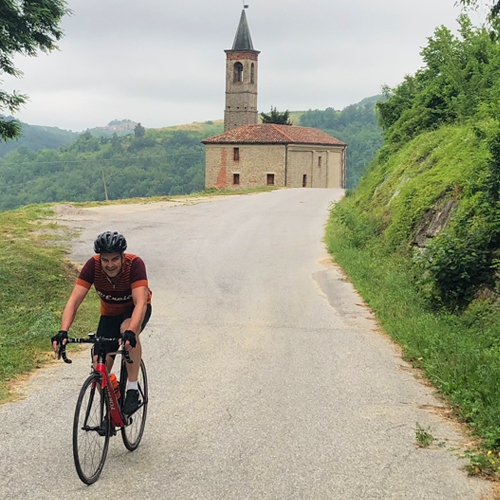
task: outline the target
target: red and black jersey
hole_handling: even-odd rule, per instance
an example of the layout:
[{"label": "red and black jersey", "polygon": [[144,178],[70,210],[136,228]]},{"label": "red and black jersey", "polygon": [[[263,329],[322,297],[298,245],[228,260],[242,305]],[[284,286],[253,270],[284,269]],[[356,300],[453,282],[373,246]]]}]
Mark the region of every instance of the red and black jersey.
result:
[{"label": "red and black jersey", "polygon": [[[144,286],[148,287],[148,282],[145,265],[141,258],[132,254],[124,254],[122,271],[116,278],[110,279],[105,273],[102,268],[99,255],[96,255],[87,261],[83,268],[76,283],[89,289],[94,285],[97,293],[101,300],[101,315],[108,316],[117,316],[126,312],[134,307],[132,296],[132,290],[136,288]],[[151,302],[152,293],[149,289],[148,304],[152,303]]]}]

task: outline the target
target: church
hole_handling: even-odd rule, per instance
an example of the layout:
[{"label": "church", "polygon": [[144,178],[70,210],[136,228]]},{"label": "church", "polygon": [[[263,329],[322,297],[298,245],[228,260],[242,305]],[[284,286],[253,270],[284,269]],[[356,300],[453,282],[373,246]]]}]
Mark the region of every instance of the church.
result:
[{"label": "church", "polygon": [[245,10],[243,10],[232,48],[226,51],[226,101],[224,117],[224,133],[202,141],[206,148],[206,188],[238,190],[265,186],[317,188],[343,188],[345,183],[346,144],[316,128],[270,124],[259,124],[259,117],[257,108],[258,86],[258,57],[260,52],[254,49]]}]

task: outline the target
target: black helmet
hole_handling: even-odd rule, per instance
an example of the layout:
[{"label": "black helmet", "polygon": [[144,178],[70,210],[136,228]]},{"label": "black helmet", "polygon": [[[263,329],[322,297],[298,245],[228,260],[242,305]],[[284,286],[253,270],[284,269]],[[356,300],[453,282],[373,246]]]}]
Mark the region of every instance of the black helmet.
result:
[{"label": "black helmet", "polygon": [[99,254],[104,253],[121,253],[125,251],[127,247],[127,243],[123,235],[115,231],[108,231],[103,233],[98,236],[94,243],[94,251]]}]

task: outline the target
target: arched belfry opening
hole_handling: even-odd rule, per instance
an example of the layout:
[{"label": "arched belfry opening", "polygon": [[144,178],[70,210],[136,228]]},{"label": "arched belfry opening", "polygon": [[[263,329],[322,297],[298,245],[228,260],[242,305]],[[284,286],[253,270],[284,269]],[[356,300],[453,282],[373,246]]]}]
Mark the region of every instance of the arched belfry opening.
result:
[{"label": "arched belfry opening", "polygon": [[224,131],[247,125],[258,124],[257,99],[257,92],[258,56],[261,52],[254,50],[246,15],[247,10],[243,9],[232,48],[225,51],[227,56],[226,69],[226,103],[224,121]]},{"label": "arched belfry opening", "polygon": [[234,83],[242,83],[244,80],[244,68],[242,63],[237,61],[234,65]]}]

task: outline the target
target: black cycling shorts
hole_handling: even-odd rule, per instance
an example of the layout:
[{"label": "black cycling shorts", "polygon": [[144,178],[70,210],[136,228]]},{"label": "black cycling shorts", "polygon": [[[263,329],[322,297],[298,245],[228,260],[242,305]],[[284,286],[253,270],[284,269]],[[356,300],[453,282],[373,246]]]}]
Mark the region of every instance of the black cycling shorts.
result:
[{"label": "black cycling shorts", "polygon": [[[120,329],[123,322],[127,319],[131,318],[134,309],[133,308],[119,316],[101,316],[99,322],[97,330],[97,337],[115,338],[118,339],[121,337],[121,333]],[[152,309],[151,304],[148,304],[144,318],[141,327],[141,332],[143,331],[151,316]],[[118,340],[115,342],[106,342],[106,352],[108,353],[117,351],[119,347]]]}]

